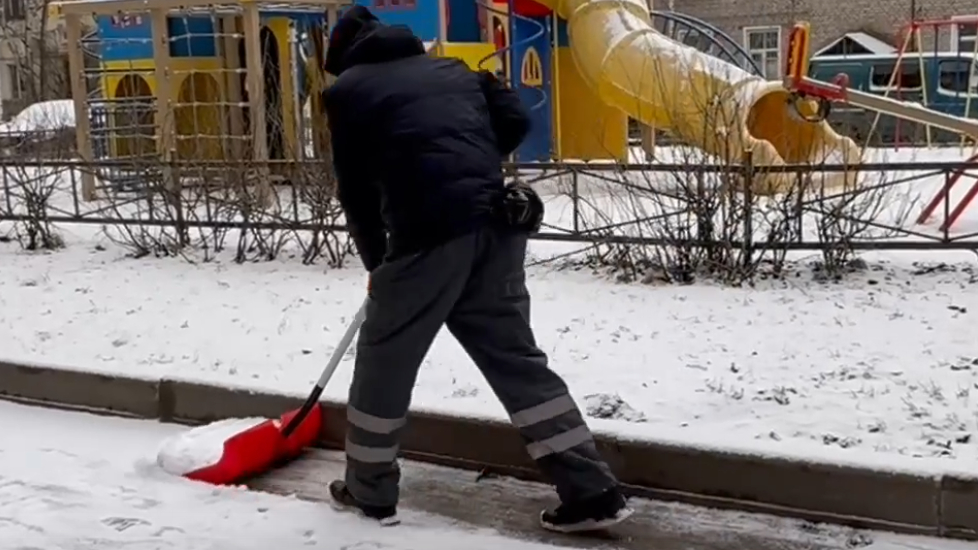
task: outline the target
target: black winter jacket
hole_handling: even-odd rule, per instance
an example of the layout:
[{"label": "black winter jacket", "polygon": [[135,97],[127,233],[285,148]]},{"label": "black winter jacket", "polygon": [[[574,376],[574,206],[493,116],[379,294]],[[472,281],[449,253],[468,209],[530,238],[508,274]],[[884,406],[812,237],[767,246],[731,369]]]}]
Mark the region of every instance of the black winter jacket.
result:
[{"label": "black winter jacket", "polygon": [[325,69],[338,77],[324,97],[331,135],[339,199],[346,215],[347,225],[366,269],[370,272],[383,261],[431,248],[487,224],[491,203],[503,190],[502,160],[518,146],[529,130],[529,119],[517,95],[486,72],[473,72],[459,60],[428,57],[420,40],[406,28],[382,25],[365,7],[356,6],[340,19],[330,38]]}]

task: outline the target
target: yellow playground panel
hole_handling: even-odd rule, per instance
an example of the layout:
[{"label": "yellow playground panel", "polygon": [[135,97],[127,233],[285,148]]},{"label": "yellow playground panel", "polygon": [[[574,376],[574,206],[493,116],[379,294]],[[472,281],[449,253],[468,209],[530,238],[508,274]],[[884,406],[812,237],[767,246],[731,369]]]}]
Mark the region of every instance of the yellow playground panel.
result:
[{"label": "yellow playground panel", "polygon": [[502,64],[500,60],[497,56],[493,55],[496,50],[494,44],[484,43],[445,43],[436,45],[435,54],[441,57],[450,57],[460,59],[468,66],[474,70],[484,69],[496,73],[502,69]]},{"label": "yellow playground panel", "polygon": [[626,112],[603,101],[599,94],[589,85],[576,65],[570,47],[559,47],[555,49],[554,64],[555,70],[554,87],[555,100],[553,104],[555,127],[555,146],[557,159],[599,160],[613,159],[619,161],[626,161],[628,156],[628,116]]},{"label": "yellow playground panel", "polygon": [[[174,58],[170,65],[176,74],[169,80],[169,85],[176,90],[176,105],[173,110],[176,141],[175,159],[223,159],[222,135],[227,135],[222,123],[223,113],[220,106],[227,92],[224,79],[218,79],[221,68],[220,61],[212,58]],[[125,105],[129,102],[142,102],[150,106],[158,88],[152,60],[106,61],[102,65],[106,72],[101,78],[101,86],[106,98],[117,105]],[[112,110],[108,126],[114,130],[109,140],[109,150],[113,158],[126,158],[156,155],[154,131],[156,118],[151,108],[137,109],[116,108]]]}]

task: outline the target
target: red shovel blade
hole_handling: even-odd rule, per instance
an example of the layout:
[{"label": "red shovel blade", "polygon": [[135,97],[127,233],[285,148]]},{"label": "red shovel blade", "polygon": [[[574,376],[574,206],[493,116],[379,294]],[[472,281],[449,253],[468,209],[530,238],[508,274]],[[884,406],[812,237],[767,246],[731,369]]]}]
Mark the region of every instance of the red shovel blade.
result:
[{"label": "red shovel blade", "polygon": [[298,410],[288,412],[279,419],[266,421],[233,436],[225,441],[221,458],[215,463],[185,474],[188,479],[219,485],[232,484],[252,476],[266,472],[282,462],[296,457],[305,449],[315,443],[321,428],[321,408],[317,403],[288,438],[284,437],[282,430],[298,412]]}]

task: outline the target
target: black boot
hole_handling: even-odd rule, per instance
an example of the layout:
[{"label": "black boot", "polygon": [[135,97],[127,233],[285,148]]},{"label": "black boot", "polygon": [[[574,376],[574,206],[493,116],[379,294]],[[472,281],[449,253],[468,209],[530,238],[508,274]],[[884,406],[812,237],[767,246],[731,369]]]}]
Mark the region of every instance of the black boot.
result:
[{"label": "black boot", "polygon": [[356,511],[366,518],[378,521],[381,525],[388,526],[396,525],[400,523],[396,511],[396,506],[373,506],[360,503],[350,492],[344,481],[340,480],[335,480],[329,484],[329,492],[335,504],[342,509],[349,511]]},{"label": "black boot", "polygon": [[570,533],[603,530],[622,522],[633,514],[633,510],[627,507],[625,498],[616,487],[605,491],[593,497],[578,501],[565,503],[552,510],[545,510],[541,515],[540,519],[542,527],[548,530],[565,533]]}]

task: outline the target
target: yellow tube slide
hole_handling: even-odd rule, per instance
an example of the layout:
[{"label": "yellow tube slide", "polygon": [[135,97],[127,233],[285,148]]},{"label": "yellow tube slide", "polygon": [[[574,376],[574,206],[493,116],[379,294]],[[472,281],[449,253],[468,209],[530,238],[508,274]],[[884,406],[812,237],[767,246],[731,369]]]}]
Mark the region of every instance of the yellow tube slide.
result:
[{"label": "yellow tube slide", "polygon": [[[718,158],[722,162],[740,163],[746,151],[752,150],[755,165],[777,165],[801,163],[855,164],[862,153],[853,141],[834,132],[826,122],[807,122],[791,112],[788,92],[780,82],[768,82],[728,63],[672,40],[653,29],[645,0],[538,0],[567,20],[572,54],[583,77],[606,103],[621,109],[640,122],[664,130]],[[778,194],[796,183],[796,177],[788,174],[770,174],[756,179],[752,187],[757,194]],[[846,174],[831,174],[813,182],[822,187],[835,187],[846,184]],[[801,102],[799,109],[811,109],[811,116],[815,111],[815,103]]]}]

